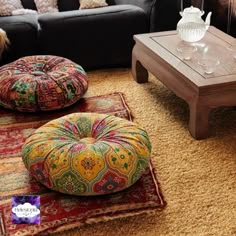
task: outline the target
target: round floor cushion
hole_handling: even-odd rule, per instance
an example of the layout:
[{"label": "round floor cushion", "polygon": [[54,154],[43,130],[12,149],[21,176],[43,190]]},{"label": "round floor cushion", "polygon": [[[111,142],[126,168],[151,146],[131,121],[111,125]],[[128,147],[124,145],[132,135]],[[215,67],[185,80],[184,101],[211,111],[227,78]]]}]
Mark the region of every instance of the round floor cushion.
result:
[{"label": "round floor cushion", "polygon": [[147,167],[150,159],[151,145],[146,131],[137,124],[124,119],[109,115],[93,113],[74,113],[51,121],[37,129],[26,141],[23,147],[22,152],[23,160],[26,167],[29,171],[37,180],[50,189],[64,193],[75,195],[98,195],[116,192],[124,189],[135,183],[141,176]]},{"label": "round floor cushion", "polygon": [[44,55],[37,56],[29,56],[21,58],[11,63],[5,65],[0,68],[0,103],[3,107],[15,110],[28,112],[55,110],[69,106],[78,101],[88,88],[88,82],[86,74],[82,67],[68,59],[56,56]]}]

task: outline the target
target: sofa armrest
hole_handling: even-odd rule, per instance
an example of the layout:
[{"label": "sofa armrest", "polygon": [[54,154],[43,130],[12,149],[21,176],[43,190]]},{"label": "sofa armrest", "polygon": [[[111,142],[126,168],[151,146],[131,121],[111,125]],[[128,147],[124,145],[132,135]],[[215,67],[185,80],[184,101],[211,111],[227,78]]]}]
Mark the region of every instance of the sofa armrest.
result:
[{"label": "sofa armrest", "polygon": [[107,0],[107,3],[110,5],[134,5],[139,7],[143,9],[146,14],[150,14],[151,9],[152,7],[156,2],[156,0]]},{"label": "sofa armrest", "polygon": [[0,17],[0,27],[6,32],[8,37],[10,41],[8,48],[4,51],[2,56],[0,60],[0,65],[6,64],[19,58],[23,56],[35,54],[37,53],[37,44],[38,26],[37,15],[33,14],[25,14],[27,15],[11,16],[4,16]]},{"label": "sofa armrest", "polygon": [[149,30],[150,28],[150,19],[153,5],[157,4],[156,3],[156,0],[107,0],[108,5],[132,5],[142,8],[146,16],[148,24],[149,24]]},{"label": "sofa armrest", "polygon": [[175,30],[178,22],[180,19],[180,13],[179,15],[181,5],[179,0],[156,0],[152,7],[150,17],[150,30],[151,32],[160,31]]},{"label": "sofa armrest", "polygon": [[[150,32],[159,31],[171,30],[175,30],[176,28],[177,23],[180,19],[180,14],[179,14],[181,6],[181,0],[107,0],[108,4],[115,5],[125,4],[129,4],[138,6],[144,10],[148,19]],[[183,8],[187,7],[191,7],[191,0],[183,0],[184,4]]]},{"label": "sofa armrest", "polygon": [[[210,24],[227,33],[234,37],[236,37],[236,13],[234,12],[235,10],[232,11],[232,14],[229,22],[228,16],[229,12],[228,7],[228,1],[217,1],[209,0],[204,2],[204,12],[205,10],[204,19],[210,11],[211,13],[212,11],[211,22]],[[195,3],[199,5],[200,0],[191,0]],[[233,5],[233,1],[231,1],[232,3]]]}]

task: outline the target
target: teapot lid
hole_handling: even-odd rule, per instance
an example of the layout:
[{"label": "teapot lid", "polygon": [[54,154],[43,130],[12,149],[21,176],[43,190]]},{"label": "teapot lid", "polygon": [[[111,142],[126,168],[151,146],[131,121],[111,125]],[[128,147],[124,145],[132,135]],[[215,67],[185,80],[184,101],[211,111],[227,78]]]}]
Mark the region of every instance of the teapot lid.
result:
[{"label": "teapot lid", "polygon": [[192,7],[185,8],[183,12],[186,13],[200,13],[201,12],[199,8],[191,6]]}]

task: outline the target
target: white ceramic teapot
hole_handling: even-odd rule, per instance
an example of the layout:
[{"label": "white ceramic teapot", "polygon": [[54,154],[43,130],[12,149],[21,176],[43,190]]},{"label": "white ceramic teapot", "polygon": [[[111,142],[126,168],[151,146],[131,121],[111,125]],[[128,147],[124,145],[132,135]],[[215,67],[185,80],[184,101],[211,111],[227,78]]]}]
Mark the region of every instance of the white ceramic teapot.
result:
[{"label": "white ceramic teapot", "polygon": [[180,14],[182,17],[178,23],[177,26],[177,30],[179,37],[183,40],[187,42],[196,42],[202,39],[208,29],[210,24],[211,12],[209,12],[204,23],[201,17],[204,13],[204,11],[202,11],[198,8],[191,6],[192,7],[185,8],[184,11],[180,12]]}]

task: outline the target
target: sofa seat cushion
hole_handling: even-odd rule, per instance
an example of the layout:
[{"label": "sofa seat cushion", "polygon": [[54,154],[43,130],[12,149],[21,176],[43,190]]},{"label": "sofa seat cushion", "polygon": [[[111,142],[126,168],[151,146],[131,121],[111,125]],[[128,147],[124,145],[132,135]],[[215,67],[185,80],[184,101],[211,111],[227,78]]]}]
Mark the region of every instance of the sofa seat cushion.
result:
[{"label": "sofa seat cushion", "polygon": [[53,190],[72,195],[98,195],[112,193],[122,190],[134,184],[142,175],[149,163],[151,147],[147,133],[137,124],[115,116],[95,113],[72,113],[72,114],[53,120],[37,129],[26,141],[22,150],[22,155],[25,166],[29,171],[40,183]]},{"label": "sofa seat cushion", "polygon": [[87,70],[105,67],[120,66],[120,67],[130,65],[132,50],[134,44],[133,35],[147,32],[148,28],[146,16],[143,10],[139,7],[128,5],[117,5],[97,8],[63,12],[51,14],[45,14],[39,15],[39,22],[41,29],[39,35],[39,47],[42,54],[51,54],[60,55],[64,57],[72,59],[73,61],[78,62]]},{"label": "sofa seat cushion", "polygon": [[56,56],[32,56],[24,57],[13,62],[5,65],[0,68],[0,103],[3,107],[15,110],[28,112],[55,110],[69,106],[78,101],[88,88],[88,82],[86,74],[82,67],[67,59]]}]

